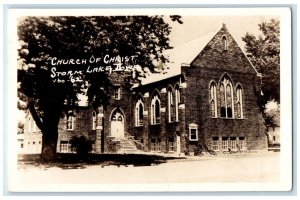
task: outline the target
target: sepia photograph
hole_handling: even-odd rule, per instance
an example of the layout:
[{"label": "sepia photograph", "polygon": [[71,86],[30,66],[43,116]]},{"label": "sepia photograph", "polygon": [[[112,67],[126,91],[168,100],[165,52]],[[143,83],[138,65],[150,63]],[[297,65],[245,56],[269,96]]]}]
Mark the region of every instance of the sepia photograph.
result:
[{"label": "sepia photograph", "polygon": [[61,10],[12,10],[9,16],[11,20],[9,41],[11,50],[9,72],[13,84],[9,87],[10,92],[16,94],[11,103],[15,107],[10,117],[12,129],[9,136],[8,153],[10,158],[8,179],[10,192],[62,192],[75,191],[81,192],[124,191],[288,191],[292,189],[291,93],[290,72],[291,68],[290,37],[291,25],[290,10],[286,8],[242,9],[211,9],[123,9]]}]

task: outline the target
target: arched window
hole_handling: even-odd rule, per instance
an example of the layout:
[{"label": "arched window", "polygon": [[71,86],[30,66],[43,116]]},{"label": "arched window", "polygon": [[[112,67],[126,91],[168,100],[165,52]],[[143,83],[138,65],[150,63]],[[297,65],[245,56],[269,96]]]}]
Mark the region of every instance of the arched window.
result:
[{"label": "arched window", "polygon": [[159,124],[160,122],[160,99],[158,95],[159,94],[157,94],[153,96],[151,100],[151,124]]},{"label": "arched window", "polygon": [[173,118],[172,116],[173,114],[173,98],[172,89],[170,86],[168,89],[168,122],[172,122]]},{"label": "arched window", "polygon": [[237,96],[237,118],[243,118],[243,105],[242,101],[243,103],[242,92],[242,87],[239,85],[238,85],[236,90]]},{"label": "arched window", "polygon": [[228,49],[228,45],[227,47],[228,43],[227,45],[227,39],[224,35],[222,38],[222,44],[223,50],[227,50]]},{"label": "arched window", "polygon": [[96,125],[97,117],[96,112],[93,112],[92,115],[92,130],[96,130]]},{"label": "arched window", "polygon": [[180,92],[178,84],[175,88],[175,119],[177,123],[179,120],[179,112],[180,96]]},{"label": "arched window", "polygon": [[144,106],[141,96],[136,103],[135,108],[135,125],[138,126],[142,126],[143,124],[143,118]]},{"label": "arched window", "polygon": [[230,80],[227,76],[224,76],[221,81],[220,86],[220,109],[221,117],[232,118],[234,117],[234,112],[233,95],[232,84]]},{"label": "arched window", "polygon": [[210,103],[211,117],[217,117],[217,109],[216,98],[217,100],[216,95],[216,87],[215,83],[211,83],[210,88]]}]

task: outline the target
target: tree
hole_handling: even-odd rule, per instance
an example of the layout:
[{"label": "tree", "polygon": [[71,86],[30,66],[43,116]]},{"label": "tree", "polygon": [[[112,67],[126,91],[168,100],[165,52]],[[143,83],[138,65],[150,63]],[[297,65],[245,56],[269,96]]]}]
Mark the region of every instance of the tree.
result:
[{"label": "tree", "polygon": [[[99,16],[85,17],[27,17],[19,19],[18,28],[19,43],[18,54],[18,79],[19,85],[18,92],[19,98],[27,103],[27,107],[36,123],[43,135],[41,157],[43,161],[54,161],[56,157],[56,149],[58,134],[58,124],[63,113],[67,113],[77,108],[78,98],[78,94],[87,93],[89,102],[96,108],[101,105],[106,107],[109,103],[110,90],[112,86],[108,72],[86,73],[87,67],[95,67],[107,65],[103,60],[96,62],[88,62],[88,66],[83,61],[90,58],[102,58],[106,55],[114,57],[136,56],[135,59],[118,61],[123,65],[128,65],[141,66],[141,69],[134,72],[136,77],[142,76],[143,72],[146,68],[153,72],[155,71],[155,67],[152,61],[155,60],[164,63],[168,61],[163,55],[163,51],[170,48],[168,35],[172,32],[170,25],[164,21],[164,16]],[[59,64],[52,62],[63,58],[67,64]],[[181,23],[180,16],[171,16],[172,20]],[[74,59],[82,62],[74,64]],[[128,77],[128,83],[132,77]],[[74,58],[73,62],[69,61]],[[63,72],[67,72],[64,76]]]},{"label": "tree", "polygon": [[[280,25],[279,21],[273,19],[268,22],[263,22],[259,25],[258,23],[259,29],[263,34],[257,37],[252,34],[248,33],[242,39],[246,44],[245,49],[248,57],[253,64],[257,70],[262,75],[261,80],[261,84],[260,88],[256,90],[257,101],[265,122],[266,127],[271,124],[275,115],[269,112],[266,107],[270,102],[275,101],[280,103]],[[268,135],[267,127],[265,133]],[[277,115],[275,116],[279,116],[279,109]]]},{"label": "tree", "polygon": [[264,105],[269,101],[274,100],[280,103],[280,27],[279,21],[273,19],[268,22],[263,22],[258,25],[262,35],[257,37],[252,34],[248,33],[242,39],[246,44],[245,48],[248,57],[258,71],[258,72],[262,74],[262,82],[261,89],[263,93]]}]

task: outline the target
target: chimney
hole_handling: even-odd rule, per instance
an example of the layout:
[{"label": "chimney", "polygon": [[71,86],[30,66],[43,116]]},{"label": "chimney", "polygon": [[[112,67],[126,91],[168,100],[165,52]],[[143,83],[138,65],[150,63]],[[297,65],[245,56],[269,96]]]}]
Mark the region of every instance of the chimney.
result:
[{"label": "chimney", "polygon": [[226,24],[225,23],[222,24],[224,29],[225,27],[226,29]]}]

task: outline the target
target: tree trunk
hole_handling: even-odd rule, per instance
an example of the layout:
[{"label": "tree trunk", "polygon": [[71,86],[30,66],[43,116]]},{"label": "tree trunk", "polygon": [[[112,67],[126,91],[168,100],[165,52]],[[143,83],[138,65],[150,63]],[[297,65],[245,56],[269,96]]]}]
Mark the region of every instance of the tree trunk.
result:
[{"label": "tree trunk", "polygon": [[58,140],[58,129],[56,128],[54,129],[52,129],[52,131],[43,132],[42,140],[42,144],[41,161],[44,162],[55,162],[56,160],[57,138]]}]

